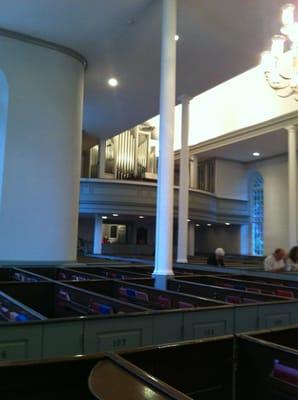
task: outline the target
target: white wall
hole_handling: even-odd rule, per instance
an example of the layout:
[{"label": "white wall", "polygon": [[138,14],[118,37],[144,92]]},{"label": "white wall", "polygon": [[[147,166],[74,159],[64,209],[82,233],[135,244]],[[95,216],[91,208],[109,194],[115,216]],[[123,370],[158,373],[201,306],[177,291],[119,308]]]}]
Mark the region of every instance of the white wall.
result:
[{"label": "white wall", "polygon": [[255,125],[292,112],[297,111],[297,104],[293,96],[288,98],[281,98],[271,89],[266,81],[261,67],[258,66],[223,83],[195,97],[190,104],[190,127],[189,144],[192,145],[244,128]]},{"label": "white wall", "polygon": [[5,148],[2,203],[0,210],[0,260],[5,262],[72,261],[76,259],[77,229],[79,188],[84,74],[83,66],[76,60],[57,51],[13,39],[0,36],[0,68],[6,76],[10,95],[8,110],[7,133]]},{"label": "white wall", "polygon": [[[216,160],[216,195],[220,197],[235,198],[249,200],[249,194],[248,192],[250,176],[256,171],[260,173],[264,179],[264,253],[269,254],[277,247],[288,248],[288,159],[286,155],[248,164],[244,164],[223,160]],[[246,254],[250,252],[251,243],[250,238],[251,232],[249,226],[242,226],[238,234],[238,227],[235,231],[232,226],[226,228],[214,227],[201,227],[197,229],[196,251],[203,252],[208,252],[217,247],[224,247],[229,252]]]},{"label": "white wall", "polygon": [[221,247],[225,249],[226,253],[231,254],[240,254],[241,250],[241,244],[240,225],[229,226],[213,226],[209,227],[203,226],[196,228],[196,252],[203,253],[212,253],[217,247]]},{"label": "white wall", "polygon": [[227,160],[217,159],[215,162],[215,194],[219,197],[233,199],[244,200],[248,200],[247,179],[247,173],[245,165],[242,163]]},{"label": "white wall", "polygon": [[281,156],[253,163],[248,165],[248,169],[250,172],[257,171],[263,176],[264,180],[264,248],[265,254],[269,254],[277,247],[283,247],[288,249],[288,167],[288,163],[287,156]]},{"label": "white wall", "polygon": [[[275,91],[271,89],[266,81],[261,67],[258,66],[243,73],[193,98],[190,103],[189,140],[189,145],[194,145],[220,136],[226,134],[267,121],[277,117],[297,111],[297,104],[293,96],[288,98],[280,98]],[[177,105],[175,113],[175,127],[174,150],[181,149],[181,105]],[[159,115],[147,121],[159,129]]]}]

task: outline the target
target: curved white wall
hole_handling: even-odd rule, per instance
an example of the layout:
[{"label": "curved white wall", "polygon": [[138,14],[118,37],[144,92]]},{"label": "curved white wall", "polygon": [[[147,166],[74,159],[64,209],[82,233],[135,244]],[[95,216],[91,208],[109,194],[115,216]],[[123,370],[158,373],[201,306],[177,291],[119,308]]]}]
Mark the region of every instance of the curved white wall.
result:
[{"label": "curved white wall", "polygon": [[8,90],[7,81],[4,74],[0,69],[0,207],[1,207],[3,183],[3,177],[4,157],[5,149],[6,131],[7,119],[8,97]]},{"label": "curved white wall", "polygon": [[5,149],[2,200],[0,211],[0,261],[9,262],[36,262],[40,261],[55,262],[73,261],[76,257],[81,141],[84,74],[83,66],[75,59],[57,51],[17,40],[0,36],[0,68],[6,75],[10,97],[9,103]]}]

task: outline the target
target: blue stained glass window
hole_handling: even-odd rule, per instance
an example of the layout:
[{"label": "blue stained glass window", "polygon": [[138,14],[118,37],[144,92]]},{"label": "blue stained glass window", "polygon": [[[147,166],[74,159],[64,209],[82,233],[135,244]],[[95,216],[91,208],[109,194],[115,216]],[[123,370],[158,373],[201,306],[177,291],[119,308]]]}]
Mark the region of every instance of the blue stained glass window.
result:
[{"label": "blue stained glass window", "polygon": [[263,223],[264,215],[264,182],[263,178],[260,174],[256,173],[253,178],[251,184],[251,211],[252,233],[252,246],[253,254],[262,256],[264,253]]}]

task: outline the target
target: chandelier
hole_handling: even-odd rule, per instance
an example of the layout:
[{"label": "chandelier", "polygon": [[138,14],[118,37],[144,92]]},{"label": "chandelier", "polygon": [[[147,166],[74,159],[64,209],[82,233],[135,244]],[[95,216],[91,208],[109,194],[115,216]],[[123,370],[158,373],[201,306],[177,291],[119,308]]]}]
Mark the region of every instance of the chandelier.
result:
[{"label": "chandelier", "polygon": [[282,9],[282,21],[281,34],[274,35],[272,39],[272,46],[270,51],[266,51],[262,53],[261,62],[264,71],[265,77],[270,87],[276,91],[280,97],[287,97],[294,96],[295,100],[298,101],[298,22],[295,22],[295,4],[286,4]]}]

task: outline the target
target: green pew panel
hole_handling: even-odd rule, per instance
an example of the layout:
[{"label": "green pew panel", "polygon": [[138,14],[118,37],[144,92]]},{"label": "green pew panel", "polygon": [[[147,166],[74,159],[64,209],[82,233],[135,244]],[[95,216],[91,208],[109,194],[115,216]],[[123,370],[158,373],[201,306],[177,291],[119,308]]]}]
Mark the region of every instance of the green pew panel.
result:
[{"label": "green pew panel", "polygon": [[83,330],[84,326],[82,319],[81,321],[63,321],[47,323],[43,325],[43,348],[42,357],[46,358],[64,356],[79,354],[83,354],[83,338],[84,334]]},{"label": "green pew panel", "polygon": [[184,317],[184,311],[178,311],[172,312],[163,312],[159,314],[153,316],[153,344],[169,343],[170,342],[180,341],[184,339],[183,331]]},{"label": "green pew panel", "polygon": [[298,301],[290,302],[286,302],[277,304],[272,304],[260,305],[258,306],[259,310],[259,324],[258,329],[262,329],[278,327],[294,324],[298,322]]},{"label": "green pew panel", "polygon": [[0,329],[0,361],[4,361],[11,360],[9,361],[26,360],[32,360],[41,358],[42,341],[42,324],[37,324],[26,324],[13,325],[13,324],[6,326],[2,325]]},{"label": "green pew panel", "polygon": [[184,313],[184,339],[189,340],[207,337],[216,336],[220,336],[228,334],[233,333],[234,324],[233,323],[233,307],[222,307],[217,309],[216,308],[212,309],[211,308],[204,310],[189,310]]},{"label": "green pew panel", "polygon": [[101,351],[116,351],[124,349],[138,347],[148,345],[153,343],[152,330],[152,315],[137,315],[135,316],[118,316],[101,318],[100,320],[89,318],[84,321],[84,354]]}]

